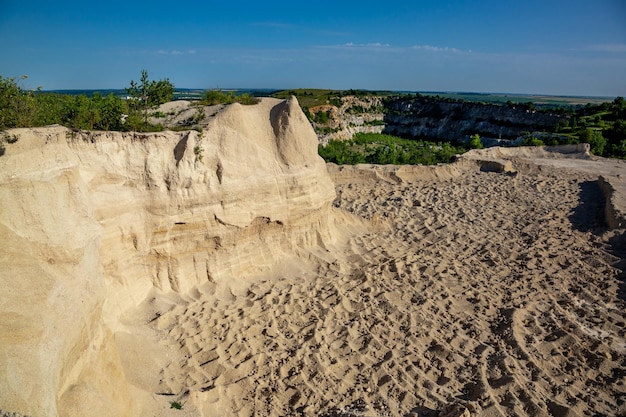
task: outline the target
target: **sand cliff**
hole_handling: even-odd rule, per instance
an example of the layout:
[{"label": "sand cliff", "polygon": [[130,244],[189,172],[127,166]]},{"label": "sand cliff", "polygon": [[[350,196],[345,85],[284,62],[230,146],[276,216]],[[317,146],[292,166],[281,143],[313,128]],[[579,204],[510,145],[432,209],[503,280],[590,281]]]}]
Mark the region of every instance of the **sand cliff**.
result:
[{"label": "sand cliff", "polygon": [[389,415],[568,416],[624,412],[626,347],[623,278],[624,185],[625,163],[591,157],[587,148],[491,149],[467,153],[455,164],[437,167],[326,166],[317,155],[317,137],[295,100],[266,99],[254,106],[233,105],[219,111],[203,131],[153,133],[73,132],[61,127],[13,130],[19,138],[0,159],[0,410],[32,416]]},{"label": "sand cliff", "polygon": [[194,132],[143,134],[108,132],[73,132],[61,127],[14,130],[19,139],[0,160],[0,239],[2,243],[1,373],[0,392],[4,392],[0,408],[35,416],[66,415],[92,415],[131,415],[135,401],[123,373],[114,334],[126,331],[120,319],[125,312],[145,299],[152,291],[182,294],[205,283],[233,292],[249,278],[257,278],[299,257],[298,251],[314,245],[318,248],[334,240],[328,228],[330,205],[336,194],[322,160],[316,155],[317,138],[295,100],[281,101],[268,99],[255,106],[234,105],[221,112],[202,135]]}]

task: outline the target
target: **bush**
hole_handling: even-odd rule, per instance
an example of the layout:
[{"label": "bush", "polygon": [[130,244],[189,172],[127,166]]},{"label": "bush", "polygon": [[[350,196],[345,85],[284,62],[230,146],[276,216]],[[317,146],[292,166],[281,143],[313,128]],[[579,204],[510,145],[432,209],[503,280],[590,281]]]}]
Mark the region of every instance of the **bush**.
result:
[{"label": "bush", "polygon": [[330,121],[331,114],[330,110],[326,111],[319,111],[313,116],[313,120],[315,123],[322,124],[326,124]]},{"label": "bush", "polygon": [[256,104],[260,101],[259,100],[258,98],[254,97],[247,93],[237,96],[236,97],[236,101],[243,105],[251,105]]},{"label": "bush", "polygon": [[482,149],[483,147],[480,137],[478,134],[473,134],[475,135],[471,135],[469,139],[469,147],[472,149]]},{"label": "bush", "polygon": [[[20,86],[17,78],[4,78],[0,75],[0,130],[4,130],[10,128],[31,126],[35,118],[35,102],[33,92],[23,90]],[[24,80],[28,76],[24,76],[19,79]]]},{"label": "bush", "polygon": [[589,143],[592,153],[596,155],[603,155],[604,151],[607,144],[607,140],[603,136],[601,131],[596,129],[586,128],[579,133],[579,141],[583,143]]},{"label": "bush", "polygon": [[544,142],[533,135],[524,138],[521,144],[521,146],[544,146]]},{"label": "bush", "polygon": [[196,145],[194,148],[194,153],[196,157],[196,160],[202,162],[203,158],[203,154],[204,150],[200,145]]},{"label": "bush", "polygon": [[389,135],[369,133],[358,133],[349,141],[340,141],[332,140],[324,147],[319,145],[319,153],[326,161],[341,164],[355,164],[365,162],[375,164],[412,164],[431,165],[439,163],[448,163],[456,155],[465,151],[465,149],[452,146],[448,143],[437,143],[405,139]]},{"label": "bush", "polygon": [[237,102],[243,105],[250,105],[257,104],[260,100],[247,93],[236,96],[232,91],[227,93],[220,90],[208,90],[203,93],[201,100],[202,105],[231,104]]}]

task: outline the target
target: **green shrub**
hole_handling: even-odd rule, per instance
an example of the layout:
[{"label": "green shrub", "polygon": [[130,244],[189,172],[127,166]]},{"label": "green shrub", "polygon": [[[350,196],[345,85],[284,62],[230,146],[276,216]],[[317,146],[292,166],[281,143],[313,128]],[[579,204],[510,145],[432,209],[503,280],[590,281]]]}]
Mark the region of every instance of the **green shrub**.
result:
[{"label": "green shrub", "polygon": [[247,93],[236,96],[232,91],[227,93],[220,90],[208,90],[203,93],[201,100],[202,105],[231,104],[237,102],[243,105],[252,105],[258,103],[259,99],[254,97]]},{"label": "green shrub", "polygon": [[587,128],[579,132],[579,141],[583,143],[587,143],[590,145],[591,151],[594,155],[603,155],[604,151],[607,144],[607,140],[603,136],[601,131],[597,129]]},{"label": "green shrub", "polygon": [[203,158],[203,154],[204,150],[200,145],[196,145],[194,148],[194,153],[198,161],[202,162]]},{"label": "green shrub", "polygon": [[521,144],[521,146],[543,146],[545,145],[543,141],[537,138],[533,135],[531,135],[524,138]]},{"label": "green shrub", "polygon": [[201,103],[205,105],[228,104],[234,103],[234,97],[233,92],[225,93],[220,90],[206,90],[202,96]]},{"label": "green shrub", "polygon": [[365,162],[375,164],[414,164],[431,165],[439,163],[448,163],[456,155],[465,151],[465,149],[452,146],[450,143],[436,143],[417,140],[411,140],[383,134],[365,133],[358,133],[350,141],[342,141],[332,140],[325,146],[319,146],[319,153],[325,161],[340,164],[355,164]]},{"label": "green shrub", "polygon": [[256,104],[260,101],[259,100],[258,98],[254,97],[247,93],[237,96],[236,97],[236,101],[243,105],[251,105]]},{"label": "green shrub", "polygon": [[470,149],[482,149],[483,147],[479,134],[475,134],[470,136],[469,141],[469,145]]},{"label": "green shrub", "polygon": [[313,120],[315,123],[322,124],[326,124],[329,122],[331,115],[331,111],[329,110],[327,111],[319,111],[313,116]]}]

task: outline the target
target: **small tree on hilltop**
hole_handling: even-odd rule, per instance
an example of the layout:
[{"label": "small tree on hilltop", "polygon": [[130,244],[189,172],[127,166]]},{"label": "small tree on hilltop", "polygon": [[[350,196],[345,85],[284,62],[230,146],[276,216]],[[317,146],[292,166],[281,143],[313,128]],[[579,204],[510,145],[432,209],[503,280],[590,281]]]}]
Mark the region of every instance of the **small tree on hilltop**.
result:
[{"label": "small tree on hilltop", "polygon": [[148,111],[150,107],[159,105],[172,100],[173,98],[174,86],[167,78],[159,81],[150,81],[147,70],[142,70],[139,84],[131,79],[130,87],[126,88],[127,93],[132,101],[128,107],[132,110],[139,111],[143,110],[145,128],[148,128]]},{"label": "small tree on hilltop", "polygon": [[148,94],[148,104],[152,106],[156,106],[173,100],[174,86],[167,78],[165,79],[150,83]]}]

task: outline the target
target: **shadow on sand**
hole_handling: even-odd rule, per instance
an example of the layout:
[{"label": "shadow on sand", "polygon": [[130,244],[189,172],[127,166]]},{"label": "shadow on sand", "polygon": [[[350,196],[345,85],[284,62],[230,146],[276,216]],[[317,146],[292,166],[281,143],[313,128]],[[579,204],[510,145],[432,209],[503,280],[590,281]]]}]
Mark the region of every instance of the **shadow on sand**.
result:
[{"label": "shadow on sand", "polygon": [[580,184],[580,190],[579,194],[580,204],[574,210],[570,217],[570,221],[575,229],[584,232],[592,232],[598,235],[606,231],[606,223],[604,214],[605,210],[605,198],[601,189],[597,181],[586,181]]},{"label": "shadow on sand", "polygon": [[[579,192],[580,203],[569,217],[574,229],[584,232],[590,232],[598,236],[602,236],[608,231],[605,216],[605,211],[606,199],[597,181],[587,181],[580,184],[580,194]],[[605,240],[608,245],[608,250],[611,254],[620,259],[613,266],[621,271],[617,277],[620,282],[617,297],[626,302],[626,231],[622,230],[609,231],[610,236]]]},{"label": "shadow on sand", "polygon": [[613,266],[621,271],[617,277],[620,282],[617,297],[626,302],[626,231],[623,230],[619,233],[617,233],[612,237],[607,240],[612,254],[620,259]]}]

